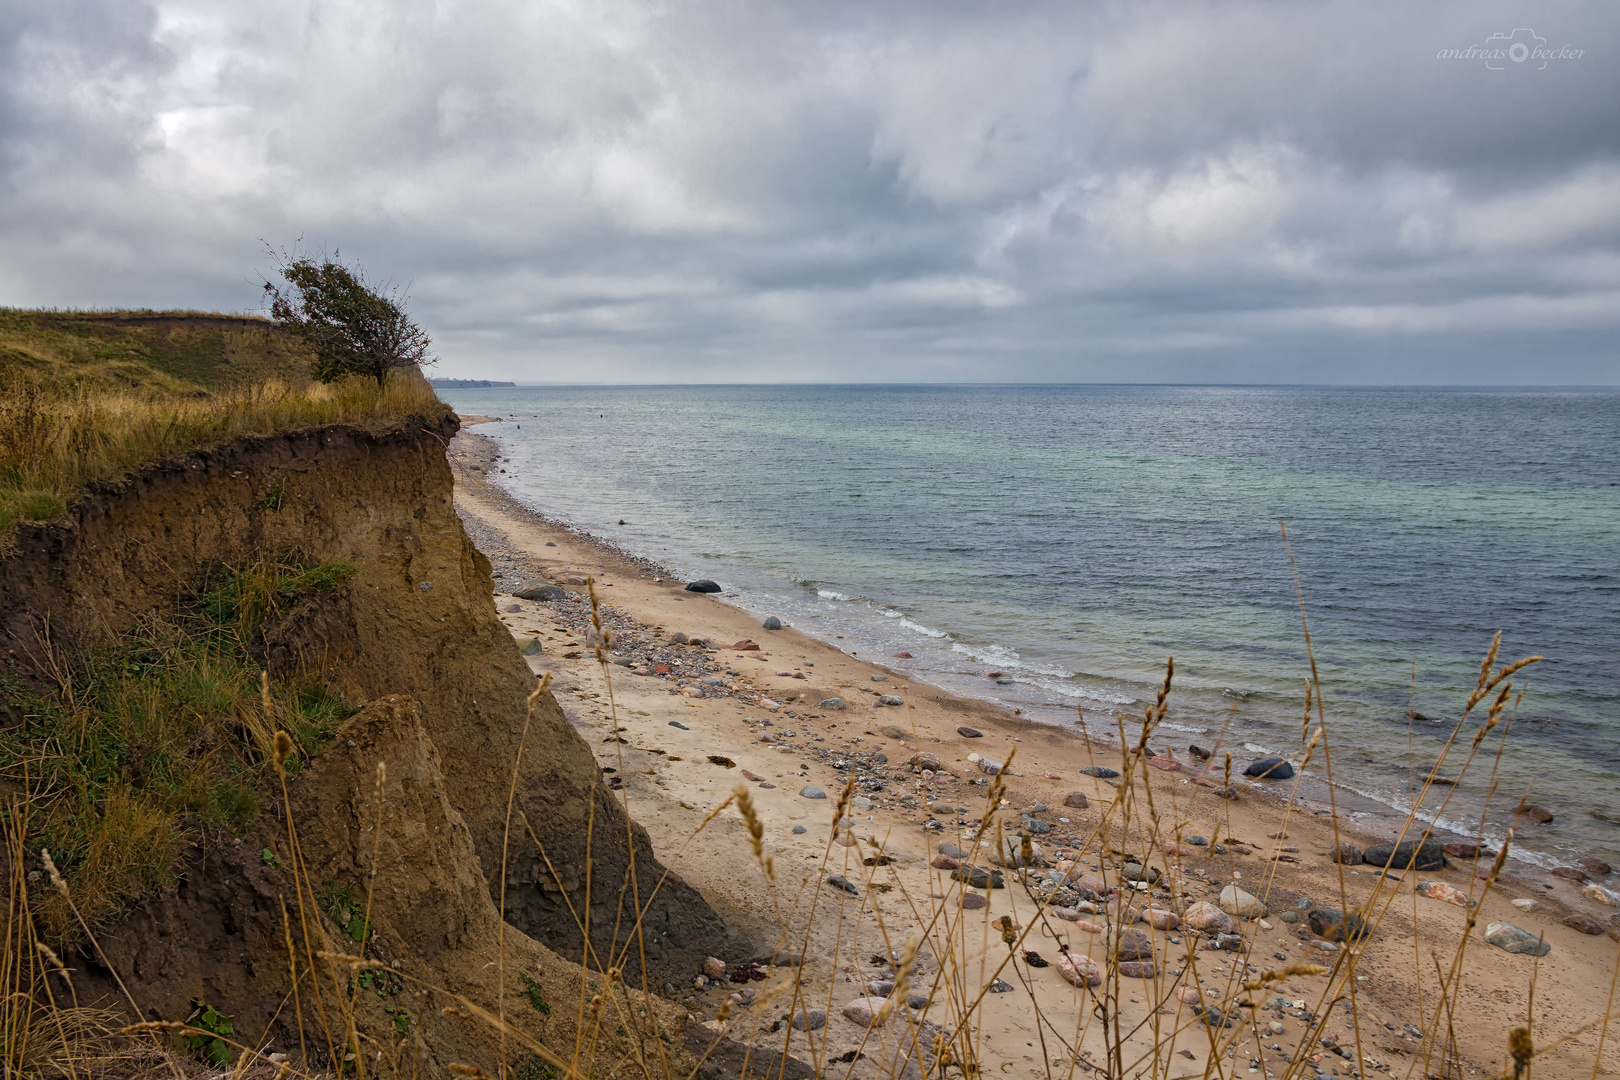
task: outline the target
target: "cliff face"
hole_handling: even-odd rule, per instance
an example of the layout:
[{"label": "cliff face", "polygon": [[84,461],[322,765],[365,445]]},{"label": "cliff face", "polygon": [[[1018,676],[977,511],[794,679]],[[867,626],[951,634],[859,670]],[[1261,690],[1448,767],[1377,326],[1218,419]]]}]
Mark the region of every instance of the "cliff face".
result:
[{"label": "cliff face", "polygon": [[[506,922],[572,961],[582,957],[587,874],[593,967],[606,968],[616,922],[622,942],[635,919],[626,890],[632,851],[643,901],[663,875],[646,837],[599,782],[594,756],[548,693],[536,700],[524,754],[519,744],[535,679],[494,610],[488,562],[469,544],[454,510],[444,446],[456,429],[454,420],[432,427],[412,421],[388,437],[343,427],[251,440],[145,471],[80,503],[69,526],[25,526],[0,567],[0,631],[16,659],[37,651],[37,628],[47,617],[56,643],[82,647],[124,630],[143,612],[165,606],[212,568],[269,554],[350,562],[359,572],[344,586],[265,630],[265,661],[273,672],[312,671],[358,706],[388,699],[391,722],[379,728],[371,708],[349,723],[396,734],[392,753],[436,758],[429,771],[443,790],[442,831],[414,827],[413,881],[398,895],[416,898],[419,926],[411,950],[457,948],[457,922],[488,920],[489,910],[468,914],[464,900],[438,898],[414,878],[437,873],[434,860],[456,819],[486,895],[499,912],[503,844],[506,848]],[[240,853],[262,837],[197,853],[177,893],[148,902],[103,942],[114,963],[155,992],[141,1007],[183,1017],[190,996],[217,1002],[228,980],[180,960],[183,948],[216,950],[209,963],[235,965],[248,980],[282,958],[276,876]],[[643,923],[651,983],[689,974],[725,935],[725,927],[696,892],[672,874],[659,889]],[[328,851],[347,850],[364,825],[348,786],[331,780],[332,769],[349,768],[364,788],[374,765],[358,758],[343,767],[321,758],[293,784],[294,813]],[[341,732],[330,756],[348,762],[356,740]],[[278,955],[261,955],[272,912]],[[352,852],[327,861],[352,870],[364,862]],[[507,806],[514,765],[518,771],[507,842]],[[273,839],[280,822],[264,819],[256,830]],[[528,831],[542,844],[561,885],[548,870]],[[631,959],[624,977],[639,985],[639,962]],[[623,896],[627,916],[614,918]]]}]

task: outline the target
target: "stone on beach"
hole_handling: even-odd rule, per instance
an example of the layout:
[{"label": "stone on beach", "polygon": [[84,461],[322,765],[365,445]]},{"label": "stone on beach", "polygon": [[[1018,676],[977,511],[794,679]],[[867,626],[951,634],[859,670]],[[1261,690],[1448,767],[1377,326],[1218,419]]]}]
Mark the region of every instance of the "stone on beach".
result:
[{"label": "stone on beach", "polygon": [[550,601],[564,599],[567,595],[566,591],[560,587],[542,578],[536,577],[523,582],[518,588],[514,590],[512,595],[518,598],[533,601]]},{"label": "stone on beach", "polygon": [[984,908],[987,902],[984,897],[976,893],[966,892],[960,895],[960,906],[965,910],[975,910]]},{"label": "stone on beach", "polygon": [[1607,906],[1613,907],[1620,906],[1620,896],[1614,892],[1594,883],[1588,885],[1580,891],[1582,896],[1596,901]]},{"label": "stone on beach", "polygon": [[1092,776],[1099,779],[1115,779],[1121,775],[1118,771],[1102,766],[1087,766],[1079,770],[1082,774]]},{"label": "stone on beach", "polygon": [[882,997],[860,997],[843,1006],[842,1014],[849,1020],[863,1027],[870,1027],[877,1021],[886,999]]},{"label": "stone on beach", "polygon": [[1073,985],[1082,988],[1100,986],[1104,975],[1096,962],[1084,955],[1064,954],[1055,965],[1061,976]]},{"label": "stone on beach", "polygon": [[1419,895],[1439,900],[1459,906],[1469,906],[1469,899],[1467,895],[1456,888],[1446,883],[1438,881],[1425,881],[1418,884],[1415,891]]},{"label": "stone on beach", "polygon": [[1172,931],[1178,929],[1180,924],[1180,918],[1172,911],[1166,909],[1146,908],[1141,911],[1138,916],[1139,921],[1147,923],[1155,929],[1163,931]]},{"label": "stone on beach", "polygon": [[1549,871],[1549,875],[1578,883],[1586,883],[1590,878],[1585,871],[1578,867],[1572,866],[1556,866]]},{"label": "stone on beach", "polygon": [[1596,936],[1604,934],[1606,927],[1604,922],[1589,914],[1583,913],[1574,913],[1564,918],[1562,922],[1564,926],[1574,929],[1584,934]]},{"label": "stone on beach", "polygon": [[813,784],[803,786],[799,793],[800,796],[809,799],[819,800],[827,798],[826,793],[819,787]]},{"label": "stone on beach", "polygon": [[782,622],[777,616],[768,616],[762,622],[762,628],[768,631],[775,631],[780,630],[784,627]]},{"label": "stone on beach", "polygon": [[1231,916],[1247,918],[1259,918],[1266,914],[1266,905],[1249,893],[1232,884],[1222,889],[1219,895],[1219,906],[1222,911]]},{"label": "stone on beach", "polygon": [[728,969],[725,962],[715,957],[711,956],[705,959],[703,963],[703,972],[709,979],[717,981],[725,977]]},{"label": "stone on beach", "polygon": [[1294,774],[1293,766],[1285,759],[1278,757],[1263,757],[1250,764],[1245,771],[1246,776],[1269,779],[1284,780],[1293,778]]},{"label": "stone on beach", "polygon": [[1341,842],[1330,854],[1330,860],[1345,865],[1360,865],[1363,861],[1363,853],[1359,847],[1349,842]]},{"label": "stone on beach", "polygon": [[1307,918],[1312,931],[1327,941],[1340,942],[1347,940],[1353,942],[1366,936],[1369,928],[1359,915],[1347,915],[1342,910],[1330,908],[1313,908],[1308,913]]},{"label": "stone on beach", "polygon": [[819,701],[817,707],[823,709],[833,711],[842,711],[847,707],[841,698],[835,697],[831,697]]},{"label": "stone on beach", "polygon": [[878,703],[885,706],[900,706],[904,705],[904,701],[901,697],[894,695],[880,695],[878,699]]},{"label": "stone on beach", "polygon": [[543,653],[543,644],[539,639],[531,636],[521,641],[520,648],[520,653],[525,656],[529,656],[538,655]]},{"label": "stone on beach", "polygon": [[1156,977],[1156,964],[1151,960],[1144,960],[1140,961],[1122,961],[1118,967],[1119,974],[1123,977],[1143,979],[1150,979]]},{"label": "stone on beach", "polygon": [[1363,851],[1363,861],[1369,865],[1400,870],[1412,869],[1421,871],[1442,869],[1446,866],[1443,846],[1440,842],[1430,839],[1418,844],[1412,841],[1405,841],[1397,845],[1385,843],[1369,847]]},{"label": "stone on beach", "polygon": [[971,739],[983,737],[981,732],[970,727],[963,726],[958,728],[957,732],[961,737]]},{"label": "stone on beach", "polygon": [[1066,807],[1078,809],[1084,809],[1088,807],[1088,800],[1084,793],[1077,791],[1071,791],[1064,796],[1063,805]]},{"label": "stone on beach", "polygon": [[824,1010],[818,1009],[801,1010],[794,1017],[792,1027],[802,1031],[816,1031],[824,1027],[826,1022],[826,1014]]},{"label": "stone on beach", "polygon": [[1231,932],[1235,926],[1230,916],[1218,906],[1207,901],[1201,901],[1188,906],[1181,918],[1188,926],[1201,932],[1212,933],[1220,933]]},{"label": "stone on beach", "polygon": [[930,864],[934,869],[945,870],[957,870],[959,865],[955,859],[943,854],[937,854],[933,859]]},{"label": "stone on beach", "polygon": [[720,593],[723,589],[715,582],[708,579],[700,579],[688,583],[685,587],[685,591],[701,593]]},{"label": "stone on beach", "polygon": [[1152,939],[1145,931],[1131,927],[1121,934],[1116,944],[1116,954],[1122,960],[1152,960],[1155,956]]},{"label": "stone on beach", "polygon": [[1573,864],[1584,870],[1593,877],[1601,877],[1609,875],[1612,871],[1610,865],[1598,859],[1589,857],[1580,857],[1573,860]]},{"label": "stone on beach", "polygon": [[1505,922],[1492,922],[1486,927],[1485,940],[1489,943],[1510,953],[1539,956],[1547,956],[1551,951],[1551,945],[1513,924]]},{"label": "stone on beach", "polygon": [[1541,806],[1532,804],[1524,807],[1518,814],[1536,824],[1549,824],[1553,822],[1555,817],[1552,812]]}]

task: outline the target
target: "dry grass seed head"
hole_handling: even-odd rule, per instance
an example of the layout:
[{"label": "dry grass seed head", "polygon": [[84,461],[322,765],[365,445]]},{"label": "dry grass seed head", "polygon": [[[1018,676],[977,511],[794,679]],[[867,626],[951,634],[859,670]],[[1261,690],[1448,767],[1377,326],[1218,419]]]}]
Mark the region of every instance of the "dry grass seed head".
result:
[{"label": "dry grass seed head", "polygon": [[287,757],[293,752],[293,743],[291,738],[285,730],[277,730],[274,739],[274,746],[273,763],[278,776],[285,777],[285,764]]}]

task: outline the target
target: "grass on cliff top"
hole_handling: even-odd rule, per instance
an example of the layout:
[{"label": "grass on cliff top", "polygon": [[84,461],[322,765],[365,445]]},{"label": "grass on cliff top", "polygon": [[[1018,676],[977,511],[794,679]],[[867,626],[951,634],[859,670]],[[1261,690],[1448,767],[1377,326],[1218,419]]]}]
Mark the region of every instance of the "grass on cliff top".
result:
[{"label": "grass on cliff top", "polygon": [[[312,566],[284,560],[265,560],[224,572],[200,595],[164,614],[148,616],[118,640],[75,662],[49,650],[45,658],[57,684],[43,694],[18,681],[0,681],[0,789],[26,798],[30,852],[49,849],[73,890],[81,913],[93,928],[116,918],[132,902],[172,884],[188,845],[218,829],[241,833],[258,815],[260,785],[273,756],[275,730],[287,730],[301,756],[313,756],[352,709],[315,679],[268,679],[253,658],[263,627],[307,601],[347,582],[355,568],[335,561]],[[51,938],[74,937],[74,916],[56,893],[45,889],[38,905]]]},{"label": "grass on cliff top", "polygon": [[370,379],[352,378],[324,385],[310,380],[308,358],[276,324],[256,317],[180,312],[53,312],[0,309],[0,537],[25,520],[48,520],[64,513],[74,497],[91,484],[117,480],[142,466],[239,439],[342,423],[384,431],[415,415],[434,420],[449,411],[418,372],[395,373],[381,389]]}]

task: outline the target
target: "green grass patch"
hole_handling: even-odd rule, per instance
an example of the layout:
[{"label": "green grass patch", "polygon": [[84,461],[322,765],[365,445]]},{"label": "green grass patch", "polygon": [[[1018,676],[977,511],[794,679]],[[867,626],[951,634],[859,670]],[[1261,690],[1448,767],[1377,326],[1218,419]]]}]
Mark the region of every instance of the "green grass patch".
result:
[{"label": "green grass patch", "polygon": [[[307,566],[285,560],[267,560],[223,573],[196,600],[161,615],[144,617],[131,631],[66,668],[60,685],[44,693],[17,680],[0,681],[7,723],[0,725],[0,781],[27,792],[29,848],[49,848],[91,927],[114,920],[133,902],[174,883],[187,847],[209,830],[241,834],[257,817],[270,770],[276,730],[286,730],[298,751],[288,759],[289,772],[320,751],[339,724],[355,711],[322,684],[309,679],[269,679],[250,659],[251,646],[266,617],[287,612],[350,579],[355,569],[339,562]],[[72,916],[54,890],[44,889],[39,900],[50,931],[72,937]]]}]

